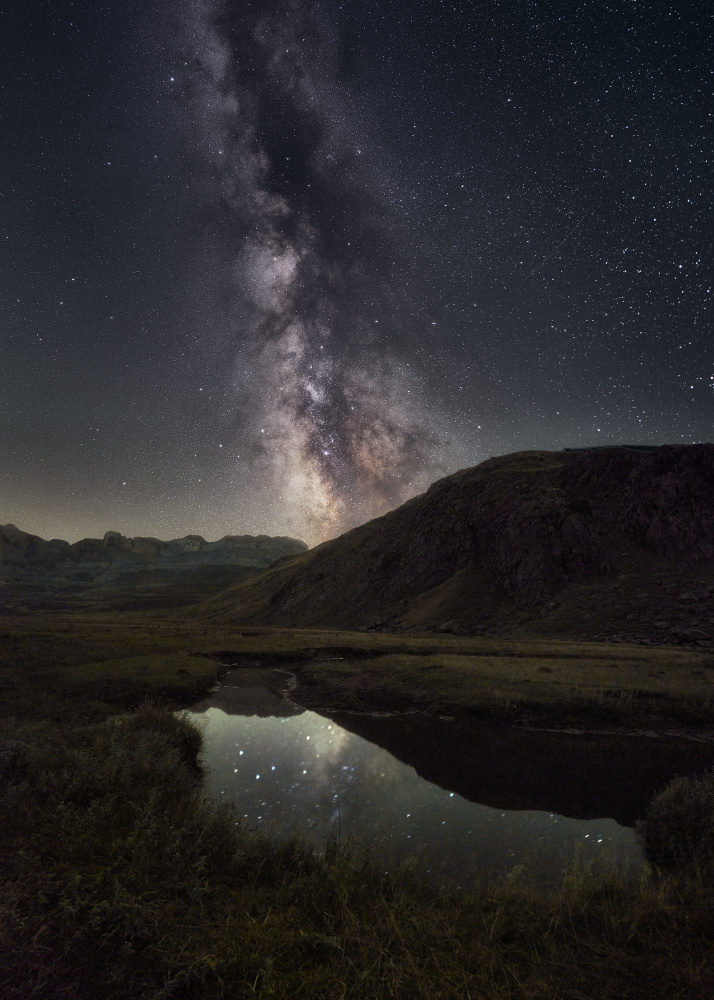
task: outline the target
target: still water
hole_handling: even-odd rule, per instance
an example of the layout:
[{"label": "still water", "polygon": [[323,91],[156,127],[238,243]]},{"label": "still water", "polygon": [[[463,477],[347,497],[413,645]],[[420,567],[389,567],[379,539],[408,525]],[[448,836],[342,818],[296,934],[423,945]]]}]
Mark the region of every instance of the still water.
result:
[{"label": "still water", "polygon": [[522,864],[544,882],[555,880],[576,856],[599,864],[639,862],[640,854],[633,831],[609,819],[578,820],[539,810],[502,810],[475,803],[421,778],[414,769],[383,749],[312,711],[301,711],[266,686],[266,671],[230,671],[221,687],[192,711],[204,730],[204,763],[208,770],[207,790],[211,796],[232,801],[245,823],[278,837],[298,833],[322,849],[331,837],[354,838],[364,843],[386,866],[408,855],[419,856],[428,870],[460,878],[485,867],[494,873],[506,874]]}]

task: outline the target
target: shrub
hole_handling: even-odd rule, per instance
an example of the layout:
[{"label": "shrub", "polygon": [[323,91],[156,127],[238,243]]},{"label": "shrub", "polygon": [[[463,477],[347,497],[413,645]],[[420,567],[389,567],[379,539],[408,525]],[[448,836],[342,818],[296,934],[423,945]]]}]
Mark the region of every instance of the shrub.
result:
[{"label": "shrub", "polygon": [[148,732],[156,733],[167,740],[178,750],[181,762],[194,770],[199,770],[199,755],[202,748],[202,731],[184,712],[174,713],[166,706],[156,702],[146,701],[133,714],[123,717],[120,724],[124,734],[133,733],[137,735]]},{"label": "shrub", "polygon": [[645,822],[638,825],[637,832],[647,859],[653,866],[663,871],[671,871],[683,867],[714,868],[714,769],[698,776],[676,778],[652,799]]}]

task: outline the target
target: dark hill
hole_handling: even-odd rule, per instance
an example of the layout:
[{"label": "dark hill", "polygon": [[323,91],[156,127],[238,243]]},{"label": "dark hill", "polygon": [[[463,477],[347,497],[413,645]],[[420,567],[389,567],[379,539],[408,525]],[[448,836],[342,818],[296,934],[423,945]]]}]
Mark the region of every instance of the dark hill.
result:
[{"label": "dark hill", "polygon": [[399,508],[314,549],[287,560],[201,605],[205,617],[226,623],[351,628],[433,629],[458,633],[487,633],[708,643],[714,633],[714,445],[666,445],[648,453],[616,448],[584,452],[524,452],[489,460],[445,478]]},{"label": "dark hill", "polygon": [[283,537],[253,536],[228,536],[211,543],[196,534],[168,542],[148,537],[129,538],[111,530],[101,539],[86,538],[73,544],[57,539],[48,541],[8,524],[0,527],[0,608],[15,610],[134,610],[152,607],[172,607],[195,603],[259,572],[285,556],[306,551],[305,542]]}]

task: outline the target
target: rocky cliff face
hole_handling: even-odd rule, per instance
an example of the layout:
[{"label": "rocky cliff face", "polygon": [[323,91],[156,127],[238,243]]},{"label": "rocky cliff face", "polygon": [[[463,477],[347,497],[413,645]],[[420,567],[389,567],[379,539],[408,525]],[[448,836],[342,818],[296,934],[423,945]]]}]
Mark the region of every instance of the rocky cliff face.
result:
[{"label": "rocky cliff face", "polygon": [[109,530],[102,539],[85,539],[73,544],[57,539],[46,541],[10,525],[0,526],[0,608],[97,608],[164,606],[180,605],[200,600],[272,564],[283,557],[307,551],[306,543],[285,537],[251,536],[227,536],[216,542],[208,542],[197,534],[170,541],[142,537],[130,538]]},{"label": "rocky cliff face", "polygon": [[[714,623],[714,445],[663,446],[649,453],[614,448],[581,453],[527,452],[496,458],[438,481],[425,493],[394,511],[240,586],[206,606],[206,613],[236,621],[352,627],[435,628],[452,631],[517,631],[521,623],[533,634],[535,619],[538,634],[558,634],[582,624],[578,638],[607,630],[630,638],[652,640],[655,617],[666,622],[663,641],[675,630],[699,629],[699,641],[709,641]],[[685,620],[667,595],[693,587],[698,596],[688,605],[697,609]]]}]

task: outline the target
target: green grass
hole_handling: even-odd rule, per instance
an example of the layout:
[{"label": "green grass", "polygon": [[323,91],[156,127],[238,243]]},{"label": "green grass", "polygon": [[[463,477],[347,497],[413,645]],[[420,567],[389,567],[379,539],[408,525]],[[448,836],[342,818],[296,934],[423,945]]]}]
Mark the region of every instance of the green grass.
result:
[{"label": "green grass", "polygon": [[714,718],[714,659],[709,655],[683,654],[673,650],[658,650],[628,656],[619,651],[542,650],[536,655],[514,655],[511,651],[498,656],[486,650],[482,655],[444,654],[428,655],[388,654],[377,657],[324,661],[314,660],[298,667],[302,684],[318,689],[331,707],[350,710],[367,709],[389,704],[451,714],[456,713],[503,719],[528,718],[549,722],[610,720],[628,724],[651,722],[655,720],[710,724]]},{"label": "green grass", "polygon": [[125,711],[150,698],[160,698],[177,705],[187,705],[199,699],[216,680],[218,669],[215,661],[193,654],[183,635],[176,636],[123,623],[85,620],[54,621],[50,618],[43,622],[14,621],[0,628],[0,714],[10,714],[22,718],[86,721],[100,720],[113,712]]},{"label": "green grass", "polygon": [[648,860],[657,868],[664,871],[675,871],[680,868],[692,867],[706,869],[710,879],[714,871],[714,769],[699,775],[676,778],[653,798],[646,819],[638,825],[637,832]]},{"label": "green grass", "polygon": [[127,716],[88,726],[73,727],[46,722],[4,726],[0,738],[1,793],[0,856],[0,964],[3,969],[2,998],[203,998],[235,997],[322,998],[462,998],[709,997],[714,989],[714,912],[711,882],[694,874],[629,876],[615,870],[602,875],[574,867],[555,891],[547,893],[515,874],[500,885],[485,880],[463,889],[430,887],[413,865],[383,873],[362,850],[332,841],[320,857],[298,841],[277,844],[242,826],[229,808],[215,807],[203,797],[195,763],[201,735],[182,718],[151,704]]},{"label": "green grass", "polygon": [[308,707],[355,710],[415,708],[434,713],[552,724],[609,722],[629,727],[677,724],[711,726],[714,719],[714,659],[712,652],[544,640],[527,642],[466,637],[273,629],[231,630],[209,627],[187,615],[183,620],[154,614],[134,617],[16,619],[0,624],[0,712],[32,717],[102,719],[107,713],[137,706],[145,698],[160,697],[182,706],[199,699],[223,668],[211,656],[222,651],[241,662],[278,663],[293,669],[299,680],[297,695]]}]

